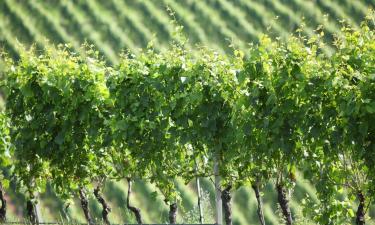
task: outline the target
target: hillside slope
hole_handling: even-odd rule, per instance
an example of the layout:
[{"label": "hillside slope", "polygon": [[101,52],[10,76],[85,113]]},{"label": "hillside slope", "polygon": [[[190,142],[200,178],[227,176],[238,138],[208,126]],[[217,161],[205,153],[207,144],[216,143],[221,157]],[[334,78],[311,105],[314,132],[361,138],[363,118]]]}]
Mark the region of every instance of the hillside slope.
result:
[{"label": "hillside slope", "polygon": [[[156,1],[138,0],[110,0],[106,1],[58,0],[41,1],[37,0],[25,1],[1,0],[0,5],[0,45],[15,58],[18,58],[17,42],[29,45],[34,43],[40,47],[44,45],[46,39],[53,43],[70,43],[75,50],[79,52],[79,46],[86,41],[95,45],[103,56],[112,64],[117,64],[118,53],[126,49],[135,52],[144,47],[152,40],[156,49],[161,50],[170,44],[174,37],[174,28],[170,21],[174,18],[182,25],[191,45],[200,44],[221,51],[231,52],[230,44],[238,48],[245,49],[248,43],[257,42],[260,34],[266,33],[272,36],[284,38],[303,24],[303,34],[309,37],[313,35],[314,30],[318,28],[325,33],[327,41],[333,40],[333,33],[340,34],[341,20],[345,19],[346,23],[354,27],[358,27],[369,8],[374,8],[375,0],[363,0],[359,1],[345,0],[264,0],[258,1],[236,0],[207,0],[203,1],[195,0],[160,0]],[[332,47],[328,47],[327,52],[333,51]]]},{"label": "hillside slope", "polygon": [[[230,45],[245,50],[249,43],[256,42],[263,32],[275,37],[285,38],[303,24],[303,36],[312,37],[316,29],[325,33],[325,39],[329,42],[333,40],[334,34],[340,34],[341,20],[345,18],[346,23],[357,28],[369,9],[375,7],[375,0],[221,0],[92,0],[88,1],[78,0],[0,0],[0,46],[16,60],[19,56],[17,48],[18,42],[28,46],[34,44],[41,49],[47,39],[52,43],[69,43],[75,51],[80,52],[80,46],[86,42],[94,45],[109,64],[117,64],[119,52],[128,50],[136,53],[147,46],[151,40],[155,49],[161,51],[169,46],[175,37],[175,28],[171,22],[173,18],[184,27],[184,32],[189,40],[189,47],[193,48],[197,45],[207,46],[221,52],[232,53]],[[133,204],[139,206],[142,210],[145,222],[167,222],[167,208],[160,196],[152,197],[156,189],[151,185],[138,180],[134,188]],[[256,201],[251,188],[241,188],[234,193],[234,221],[236,225],[257,224]],[[106,184],[105,195],[114,211],[109,216],[114,223],[134,222],[132,215],[125,209],[127,184],[123,181]],[[193,182],[187,186],[178,181],[182,198],[179,222],[197,222],[196,205],[196,190]],[[40,205],[41,215],[44,221],[57,221],[64,217],[64,205],[50,189],[40,197]],[[265,216],[267,224],[279,224],[279,219],[273,184],[269,184],[264,189]],[[307,181],[299,179],[291,203],[292,209],[296,215],[301,215],[300,206],[307,192],[313,200],[315,191]],[[14,186],[7,192],[10,205],[10,220],[19,220],[22,216],[25,204],[22,196],[14,192]],[[205,222],[213,222],[214,189],[212,183],[204,179],[202,187],[205,192]],[[69,218],[74,221],[85,222],[78,201],[68,209]],[[95,214],[96,218],[100,218],[100,207],[91,195],[91,207]],[[326,48],[327,53],[334,51],[333,45]],[[370,216],[375,218],[375,209],[370,209]],[[309,224],[309,222],[300,220],[300,224]],[[367,224],[375,224],[371,221]]]}]

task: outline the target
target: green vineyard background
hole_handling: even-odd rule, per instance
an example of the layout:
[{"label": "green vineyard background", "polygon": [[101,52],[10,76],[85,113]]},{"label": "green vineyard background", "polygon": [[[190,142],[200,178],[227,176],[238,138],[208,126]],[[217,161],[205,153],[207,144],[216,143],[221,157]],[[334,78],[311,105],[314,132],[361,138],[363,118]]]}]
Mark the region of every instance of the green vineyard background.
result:
[{"label": "green vineyard background", "polygon": [[[18,42],[27,46],[34,44],[41,50],[47,38],[51,43],[69,43],[79,53],[81,44],[87,42],[95,46],[108,63],[117,64],[119,52],[126,50],[137,53],[151,42],[156,50],[161,51],[169,46],[175,37],[175,28],[171,21],[175,19],[182,26],[191,48],[206,46],[221,52],[232,53],[233,47],[246,50],[248,43],[256,43],[263,32],[273,37],[286,38],[288,34],[302,26],[304,35],[311,37],[316,29],[324,33],[327,43],[333,40],[333,33],[339,34],[342,20],[355,28],[359,26],[369,8],[374,8],[375,0],[224,0],[100,0],[82,1],[78,0],[0,0],[0,47],[14,59],[18,59],[19,55],[17,48]],[[138,180],[134,186],[133,204],[141,208],[145,222],[166,222],[168,210],[160,196],[153,198],[156,187]],[[257,224],[256,201],[251,188],[241,188],[234,193],[233,201],[234,224]],[[113,210],[109,217],[114,223],[135,222],[131,214],[125,209],[126,185],[125,181],[106,183],[105,194]],[[194,218],[197,202],[194,182],[187,185],[177,180],[183,203],[179,212],[179,221],[198,222]],[[63,212],[64,204],[49,190],[40,196],[39,206],[43,221],[57,221],[64,217]],[[297,179],[297,183],[291,203],[291,207],[298,220],[306,192],[316,201],[313,188],[307,180]],[[264,189],[265,216],[267,224],[280,224],[273,184],[269,184]],[[20,220],[25,204],[23,196],[14,192],[14,183],[8,192],[10,220]],[[201,185],[207,197],[204,203],[205,222],[213,222],[214,190],[210,180],[204,179]],[[68,212],[70,219],[83,222],[84,218],[77,200],[76,204],[72,204]],[[91,196],[90,206],[97,218],[100,218],[100,206]],[[329,45],[325,49],[328,55],[335,50]],[[371,208],[369,214],[371,218],[375,217],[375,209]],[[309,222],[300,220],[301,225]],[[367,224],[375,224],[371,221]]]}]

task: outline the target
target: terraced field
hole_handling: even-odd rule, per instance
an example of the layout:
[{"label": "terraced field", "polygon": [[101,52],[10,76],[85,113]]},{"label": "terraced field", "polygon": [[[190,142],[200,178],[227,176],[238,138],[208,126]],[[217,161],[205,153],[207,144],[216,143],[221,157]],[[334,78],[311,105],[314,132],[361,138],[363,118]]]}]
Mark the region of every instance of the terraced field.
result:
[{"label": "terraced field", "polygon": [[[175,28],[171,22],[172,17],[184,27],[184,31],[189,40],[189,47],[193,48],[197,45],[203,45],[221,52],[232,53],[231,45],[244,50],[249,43],[256,42],[262,33],[284,39],[303,23],[303,36],[312,37],[316,29],[325,33],[325,38],[328,43],[334,39],[333,33],[340,34],[341,23],[343,19],[351,26],[357,28],[369,9],[375,7],[375,0],[222,0],[92,0],[88,1],[76,0],[0,0],[0,46],[15,59],[19,58],[18,43],[29,45],[35,44],[40,50],[46,43],[46,39],[53,43],[70,43],[73,49],[80,54],[80,46],[86,42],[94,45],[109,64],[117,64],[119,53],[125,50],[137,53],[151,41],[156,50],[161,51],[167,48],[174,38]],[[160,197],[152,198],[155,189],[152,185],[138,181],[134,187],[133,203],[141,208],[146,222],[167,222],[167,207]],[[256,224],[256,201],[251,188],[243,188],[236,191],[234,198],[234,224]],[[136,221],[125,208],[126,182],[117,183],[108,183],[106,187],[106,196],[112,207],[111,219],[117,223]],[[187,185],[177,180],[182,197],[179,222],[198,222],[197,218],[191,216],[196,208],[196,191],[194,183]],[[54,221],[64,218],[63,203],[57,199],[51,191],[41,196],[40,207],[42,216],[45,221]],[[270,184],[264,188],[265,215],[267,224],[280,224],[273,185]],[[315,202],[314,191],[307,181],[299,179],[295,191],[294,198],[291,202],[292,209],[296,215],[301,215],[299,207],[307,192]],[[210,180],[203,180],[203,189],[207,194],[205,205],[205,222],[213,222],[214,189]],[[84,218],[77,201],[68,211],[69,218],[83,222]],[[13,192],[9,192],[10,205],[21,205],[24,199]],[[22,209],[12,208],[11,213],[15,221],[23,214]],[[98,219],[100,217],[100,207],[92,198],[91,205]],[[332,45],[328,45],[325,50],[328,54],[335,50]],[[370,216],[375,218],[375,209],[370,209]],[[302,224],[309,224],[309,221],[298,221]]]},{"label": "terraced field", "polygon": [[[321,25],[327,41],[333,40],[333,33],[340,34],[341,20],[345,18],[346,23],[356,28],[364,17],[368,9],[375,6],[375,0],[332,0],[328,1],[318,0],[266,0],[256,1],[234,0],[187,0],[183,1],[169,0],[148,1],[142,0],[114,0],[102,1],[98,0],[88,1],[74,0],[24,1],[2,0],[0,4],[0,44],[12,57],[17,58],[19,54],[16,47],[18,42],[28,45],[35,43],[37,47],[42,47],[47,39],[54,43],[70,43],[78,53],[81,44],[87,42],[95,45],[109,63],[116,64],[118,53],[126,49],[136,53],[153,39],[156,50],[163,50],[174,38],[174,28],[170,21],[173,17],[182,25],[191,46],[201,44],[220,51],[232,52],[231,44],[238,48],[245,49],[249,42],[257,42],[260,34],[266,33],[274,37],[285,38],[304,22],[303,34],[309,37],[313,36],[314,30]],[[174,17],[167,11],[167,7],[173,11]],[[333,51],[332,47],[327,47],[327,53]]]}]

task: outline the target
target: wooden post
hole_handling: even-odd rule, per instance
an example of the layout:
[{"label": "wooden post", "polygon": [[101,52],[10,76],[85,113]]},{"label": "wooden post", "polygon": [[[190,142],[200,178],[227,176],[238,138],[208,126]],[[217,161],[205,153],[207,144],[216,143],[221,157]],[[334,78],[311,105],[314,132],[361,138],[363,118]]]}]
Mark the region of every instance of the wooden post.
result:
[{"label": "wooden post", "polygon": [[200,224],[203,224],[204,221],[203,216],[203,212],[201,203],[202,195],[201,197],[200,182],[198,176],[196,179],[196,183],[198,195],[198,202],[199,216],[199,220]]},{"label": "wooden post", "polygon": [[40,208],[40,204],[38,203],[35,204],[35,209],[37,221],[37,224],[43,223],[44,222],[42,216]]},{"label": "wooden post", "polygon": [[[198,196],[198,204],[199,216],[199,220],[200,224],[203,224],[204,221],[203,216],[202,203],[201,205],[202,198],[200,185],[200,181],[198,175],[196,178],[196,185]],[[195,161],[195,172],[197,176],[198,167],[196,159]]]},{"label": "wooden post", "polygon": [[215,222],[217,225],[221,225],[223,224],[222,209],[221,189],[220,185],[221,181],[221,179],[219,173],[219,167],[218,160],[215,160],[214,166],[215,182],[215,188],[216,206]]}]

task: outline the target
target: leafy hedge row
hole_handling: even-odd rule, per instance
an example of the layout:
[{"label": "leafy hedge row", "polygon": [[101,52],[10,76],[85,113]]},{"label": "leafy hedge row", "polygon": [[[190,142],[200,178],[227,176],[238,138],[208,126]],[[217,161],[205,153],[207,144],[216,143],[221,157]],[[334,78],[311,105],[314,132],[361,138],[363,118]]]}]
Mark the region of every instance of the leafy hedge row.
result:
[{"label": "leafy hedge row", "polygon": [[[195,177],[212,177],[214,164],[218,163],[221,180],[223,206],[227,224],[231,224],[230,191],[244,185],[251,185],[257,194],[269,180],[274,181],[281,210],[287,224],[292,224],[293,218],[288,203],[297,170],[303,171],[304,177],[314,183],[320,202],[317,206],[307,201],[304,214],[319,224],[345,224],[355,218],[357,224],[364,224],[367,209],[375,195],[375,50],[374,18],[372,13],[358,31],[343,26],[343,35],[335,40],[336,51],[331,57],[323,54],[322,33],[308,39],[298,34],[283,42],[263,36],[258,45],[251,45],[246,53],[235,50],[233,56],[224,55],[205,49],[194,54],[184,47],[184,43],[174,43],[169,52],[161,53],[148,49],[137,55],[123,54],[119,64],[112,68],[99,58],[97,52],[90,47],[84,47],[84,57],[69,50],[69,46],[47,47],[43,53],[24,49],[17,63],[6,59],[7,91],[6,114],[2,115],[2,142],[0,153],[13,161],[15,175],[23,191],[28,194],[30,219],[34,222],[33,207],[36,192],[42,192],[48,180],[63,199],[68,199],[78,192],[88,222],[93,223],[87,208],[86,190],[94,189],[95,195],[102,204],[104,222],[109,223],[107,216],[110,211],[100,193],[101,186],[106,179],[144,179],[156,184],[170,206],[170,222],[175,223],[179,198],[173,181],[178,177],[188,182]],[[128,203],[128,207],[137,215],[138,222],[143,222],[139,210]],[[258,216],[263,223],[261,196],[257,195],[259,205]],[[359,205],[355,213],[351,208],[353,202]],[[340,198],[343,192],[347,193],[347,198]]]}]

